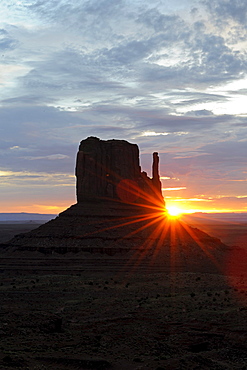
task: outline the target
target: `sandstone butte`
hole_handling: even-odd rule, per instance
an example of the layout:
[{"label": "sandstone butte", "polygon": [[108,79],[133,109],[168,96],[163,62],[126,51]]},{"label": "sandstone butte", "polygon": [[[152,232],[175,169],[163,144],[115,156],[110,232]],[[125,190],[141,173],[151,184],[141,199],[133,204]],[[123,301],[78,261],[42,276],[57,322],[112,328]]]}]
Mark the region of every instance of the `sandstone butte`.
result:
[{"label": "sandstone butte", "polygon": [[56,253],[60,254],[79,253],[87,258],[91,256],[99,257],[103,255],[107,258],[115,257],[143,261],[149,260],[158,265],[166,263],[181,266],[189,265],[195,269],[208,271],[213,268],[221,269],[226,251],[228,247],[219,240],[210,236],[198,229],[193,228],[177,220],[171,221],[167,216],[164,200],[162,194],[159,173],[159,160],[158,153],[153,153],[152,178],[149,178],[145,172],[141,171],[138,146],[123,140],[101,140],[95,137],[89,137],[80,143],[76,161],[76,187],[77,203],[61,213],[56,218],[25,234],[20,234],[1,246],[7,251],[12,253],[26,251],[32,252],[37,251],[47,255]]}]

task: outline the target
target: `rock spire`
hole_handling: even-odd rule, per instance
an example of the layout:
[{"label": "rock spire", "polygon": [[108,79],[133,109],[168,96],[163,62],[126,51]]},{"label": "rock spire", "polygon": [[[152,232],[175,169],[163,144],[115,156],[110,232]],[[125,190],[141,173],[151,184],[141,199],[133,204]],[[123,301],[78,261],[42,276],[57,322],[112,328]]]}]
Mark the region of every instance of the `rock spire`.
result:
[{"label": "rock spire", "polygon": [[89,137],[81,142],[77,153],[76,168],[76,176],[77,180],[76,189],[78,203],[91,200],[100,199],[111,199],[120,200],[126,202],[140,202],[144,200],[151,202],[161,201],[164,202],[162,195],[159,173],[159,160],[158,153],[153,153],[153,179],[149,178],[145,172],[142,172],[139,162],[139,150],[137,144],[132,144],[124,140],[101,140],[95,137]]}]

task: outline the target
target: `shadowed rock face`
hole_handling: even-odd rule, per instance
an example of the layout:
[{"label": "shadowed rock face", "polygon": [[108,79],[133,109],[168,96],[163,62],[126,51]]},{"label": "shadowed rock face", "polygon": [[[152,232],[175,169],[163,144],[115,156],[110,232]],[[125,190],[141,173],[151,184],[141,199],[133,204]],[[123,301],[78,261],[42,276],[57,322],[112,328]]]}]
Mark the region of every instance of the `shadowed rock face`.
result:
[{"label": "shadowed rock face", "polygon": [[152,260],[152,264],[162,267],[170,266],[171,260],[178,267],[182,269],[204,269],[208,271],[216,268],[212,262],[211,257],[220,264],[223,259],[222,254],[226,246],[216,239],[211,237],[197,229],[193,229],[180,221],[170,222],[165,211],[165,204],[161,191],[161,184],[159,174],[159,160],[158,153],[153,153],[152,179],[148,177],[146,173],[141,171],[139,163],[139,153],[138,146],[122,140],[112,140],[104,141],[94,137],[90,137],[80,142],[76,165],[77,189],[77,203],[63,212],[56,218],[28,233],[18,235],[1,247],[13,251],[36,251],[48,254],[57,253],[80,252],[86,255],[94,254],[115,255],[126,255],[127,260]]},{"label": "shadowed rock face", "polygon": [[137,145],[123,140],[109,140],[105,141],[94,137],[90,137],[80,142],[76,165],[76,175],[77,181],[76,190],[78,203],[91,200],[100,199],[116,199],[130,203],[143,201],[150,197],[149,202],[154,202],[154,198],[163,202],[158,166],[158,153],[153,153],[153,177],[151,180],[145,172],[141,172],[139,161],[139,150]]}]

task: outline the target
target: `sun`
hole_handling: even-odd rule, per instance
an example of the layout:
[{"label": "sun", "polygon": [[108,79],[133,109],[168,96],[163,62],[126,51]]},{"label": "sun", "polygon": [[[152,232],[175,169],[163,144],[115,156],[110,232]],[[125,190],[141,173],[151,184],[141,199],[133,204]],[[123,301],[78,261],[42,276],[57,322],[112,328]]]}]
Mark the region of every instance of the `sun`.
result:
[{"label": "sun", "polygon": [[167,210],[169,217],[174,218],[179,218],[182,214],[183,213],[182,209],[179,208],[175,206],[169,206],[168,205]]}]

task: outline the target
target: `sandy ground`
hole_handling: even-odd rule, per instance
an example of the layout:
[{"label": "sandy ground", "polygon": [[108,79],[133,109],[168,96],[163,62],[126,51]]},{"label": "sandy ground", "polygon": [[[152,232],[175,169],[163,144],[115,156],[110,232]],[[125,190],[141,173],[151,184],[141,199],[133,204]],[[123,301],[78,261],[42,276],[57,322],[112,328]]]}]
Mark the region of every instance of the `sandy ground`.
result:
[{"label": "sandy ground", "polygon": [[183,272],[152,268],[147,264],[136,270],[122,268],[128,260],[102,256],[96,258],[80,255],[52,256],[46,257],[37,252],[20,252],[10,256],[2,254],[0,260],[1,281],[0,288],[0,369],[110,369],[117,370],[148,369],[152,370],[173,369],[247,369],[247,287],[246,275],[240,274],[229,277],[216,273]]}]

